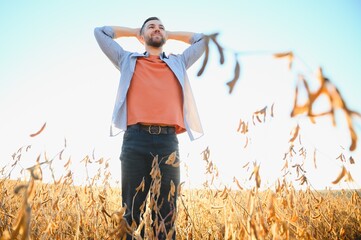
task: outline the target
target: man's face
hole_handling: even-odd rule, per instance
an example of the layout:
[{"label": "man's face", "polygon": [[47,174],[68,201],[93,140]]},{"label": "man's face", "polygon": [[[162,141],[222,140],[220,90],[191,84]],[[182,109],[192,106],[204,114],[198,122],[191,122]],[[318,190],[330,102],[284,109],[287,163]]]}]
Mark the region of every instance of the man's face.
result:
[{"label": "man's face", "polygon": [[152,20],[148,22],[147,22],[143,30],[143,36],[145,44],[149,46],[156,47],[161,47],[165,44],[166,40],[166,32],[164,27],[162,23],[158,20]]}]

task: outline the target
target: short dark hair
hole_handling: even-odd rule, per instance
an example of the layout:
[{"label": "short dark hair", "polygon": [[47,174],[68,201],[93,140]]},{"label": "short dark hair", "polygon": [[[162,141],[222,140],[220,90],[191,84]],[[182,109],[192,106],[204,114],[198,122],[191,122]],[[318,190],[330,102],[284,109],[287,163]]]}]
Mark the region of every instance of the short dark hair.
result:
[{"label": "short dark hair", "polygon": [[143,31],[146,23],[153,20],[158,20],[159,21],[161,20],[157,17],[150,17],[146,19],[143,24],[140,30],[140,33],[141,35]]}]

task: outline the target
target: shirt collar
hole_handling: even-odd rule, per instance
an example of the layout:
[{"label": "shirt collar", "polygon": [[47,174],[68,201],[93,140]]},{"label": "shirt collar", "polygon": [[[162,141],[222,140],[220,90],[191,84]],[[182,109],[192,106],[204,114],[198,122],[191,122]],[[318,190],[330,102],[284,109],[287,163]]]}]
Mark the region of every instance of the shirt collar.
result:
[{"label": "shirt collar", "polygon": [[[168,57],[165,52],[162,52],[160,55],[160,59],[164,60],[162,59],[166,58],[168,59]],[[148,57],[149,55],[149,53],[145,51],[143,54],[143,56]]]}]

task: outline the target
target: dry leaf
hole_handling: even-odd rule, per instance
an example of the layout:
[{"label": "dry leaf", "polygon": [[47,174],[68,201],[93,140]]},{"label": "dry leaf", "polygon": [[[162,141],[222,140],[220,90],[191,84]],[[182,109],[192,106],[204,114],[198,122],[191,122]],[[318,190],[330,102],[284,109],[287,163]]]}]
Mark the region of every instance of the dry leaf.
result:
[{"label": "dry leaf", "polygon": [[331,183],[335,184],[339,183],[342,178],[347,174],[347,170],[346,170],[345,166],[343,166],[341,171],[337,178]]},{"label": "dry leaf", "polygon": [[354,151],[356,149],[357,141],[357,136],[355,131],[353,127],[351,126],[349,126],[349,129],[351,137],[351,143],[350,148],[349,146],[350,151]]},{"label": "dry leaf", "polygon": [[223,64],[225,60],[224,56],[223,49],[218,42],[216,38],[218,35],[218,33],[216,33],[211,35],[210,36],[210,37],[215,44],[220,55],[220,62],[221,66]]},{"label": "dry leaf", "polygon": [[67,163],[63,166],[67,169],[71,162],[71,158],[70,156],[67,162]]},{"label": "dry leaf", "polygon": [[46,121],[41,128],[40,129],[40,130],[35,133],[31,134],[30,133],[30,137],[34,137],[38,135],[44,130],[46,126]]},{"label": "dry leaf", "polygon": [[170,165],[174,164],[176,160],[177,152],[175,151],[171,153],[168,158],[166,162],[165,163],[165,164]]},{"label": "dry leaf", "polygon": [[314,150],[313,161],[315,169],[317,169],[316,158],[316,149]]},{"label": "dry leaf", "polygon": [[176,190],[174,182],[171,180],[170,185],[170,190],[168,194],[168,201],[172,200],[170,199],[173,198],[175,195],[175,190]]},{"label": "dry leaf", "polygon": [[289,62],[288,68],[290,69],[292,68],[292,64],[294,59],[294,55],[292,51],[288,51],[290,52],[278,53],[274,54],[273,56],[276,58],[287,58]]},{"label": "dry leaf", "polygon": [[249,142],[249,138],[247,136],[246,138],[246,142],[244,146],[242,147],[246,148],[247,147]]},{"label": "dry leaf", "polygon": [[234,88],[234,87],[240,76],[240,66],[239,62],[237,58],[237,56],[235,57],[236,59],[236,63],[234,72],[234,76],[232,80],[227,83],[227,84],[229,87],[229,94],[231,94]]},{"label": "dry leaf", "polygon": [[236,178],[237,177],[233,177],[233,182],[235,182],[237,186],[240,190],[244,190],[243,189],[239,182]]},{"label": "dry leaf", "polygon": [[237,131],[243,133],[241,134],[246,134],[248,131],[248,122],[242,121],[240,118],[240,121],[239,125],[237,129]]},{"label": "dry leaf", "polygon": [[291,131],[292,136],[290,140],[288,141],[290,142],[294,142],[297,137],[299,133],[300,127],[298,124],[295,129],[293,129],[292,133]]},{"label": "dry leaf", "polygon": [[242,168],[246,168],[250,163],[251,162],[248,162],[242,166]]},{"label": "dry leaf", "polygon": [[271,107],[271,117],[274,117],[274,102]]}]

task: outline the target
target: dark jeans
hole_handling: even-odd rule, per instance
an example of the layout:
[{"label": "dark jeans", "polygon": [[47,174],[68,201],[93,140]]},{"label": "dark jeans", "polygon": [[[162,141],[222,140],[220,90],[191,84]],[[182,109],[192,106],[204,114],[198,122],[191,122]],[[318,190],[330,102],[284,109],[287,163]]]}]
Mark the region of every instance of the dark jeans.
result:
[{"label": "dark jeans", "polygon": [[[150,197],[154,199],[156,204],[152,208],[152,220],[157,222],[153,223],[153,228],[154,234],[159,239],[165,239],[167,233],[174,227],[174,223],[176,211],[177,188],[180,180],[180,171],[179,166],[170,165],[166,163],[170,154],[176,151],[176,162],[179,161],[178,139],[175,133],[165,134],[151,134],[140,128],[139,125],[133,125],[128,127],[127,131],[124,133],[122,150],[120,158],[121,162],[121,169],[122,197],[123,205],[128,206],[124,217],[130,226],[134,220],[138,227],[139,226],[141,215],[144,211],[144,207],[147,204],[142,205],[147,199],[148,192]],[[160,174],[151,176],[152,164],[155,157],[158,157],[158,164],[154,167],[160,170]],[[175,188],[175,195],[168,200],[171,187],[171,180],[174,184]],[[162,230],[159,234],[159,227],[163,222],[166,229],[166,234]],[[144,191],[138,188],[142,182],[144,178]],[[160,183],[160,191],[154,185]],[[172,238],[175,239],[175,230]],[[129,235],[127,239],[132,239]]]}]

